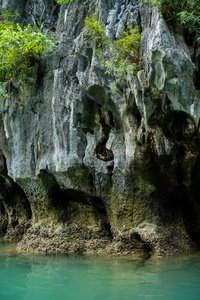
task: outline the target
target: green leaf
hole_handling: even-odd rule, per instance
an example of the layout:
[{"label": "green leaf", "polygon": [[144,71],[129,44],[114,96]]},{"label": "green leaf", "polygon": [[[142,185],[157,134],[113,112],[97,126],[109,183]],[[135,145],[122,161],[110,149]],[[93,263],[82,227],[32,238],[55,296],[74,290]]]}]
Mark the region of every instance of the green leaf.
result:
[{"label": "green leaf", "polygon": [[42,34],[38,29],[34,29],[30,24],[26,27],[21,28],[21,25],[10,21],[9,18],[18,13],[15,13],[12,15],[6,11],[1,13],[5,17],[0,23],[0,55],[1,59],[0,64],[0,81],[3,82],[14,80],[19,82],[25,84],[30,81],[32,68],[35,61],[40,59],[41,54],[49,50],[51,50],[54,44],[52,35]]}]

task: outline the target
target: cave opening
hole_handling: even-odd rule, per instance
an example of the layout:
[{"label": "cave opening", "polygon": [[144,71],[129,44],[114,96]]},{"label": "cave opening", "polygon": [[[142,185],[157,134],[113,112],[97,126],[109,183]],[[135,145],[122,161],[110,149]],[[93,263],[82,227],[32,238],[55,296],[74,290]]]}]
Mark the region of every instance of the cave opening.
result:
[{"label": "cave opening", "polygon": [[194,85],[196,89],[196,90],[200,90],[200,71],[195,70],[194,73],[193,79]]},{"label": "cave opening", "polygon": [[106,112],[106,110],[100,105],[98,105],[98,109],[99,121],[100,125],[101,125],[104,136],[103,140],[97,144],[96,148],[95,149],[95,156],[99,159],[105,161],[109,161],[114,159],[114,155],[112,150],[108,149],[107,150],[106,144],[109,138],[109,135],[112,128],[114,124],[114,119],[111,111]]},{"label": "cave opening", "polygon": [[[44,183],[44,187],[46,184],[47,198],[49,203],[46,204],[47,211],[46,214],[53,215],[53,219],[56,226],[61,225],[61,227],[75,230],[82,232],[85,234],[90,231],[92,236],[96,231],[96,238],[102,236],[110,239],[111,235],[110,224],[106,206],[103,200],[93,194],[94,184],[94,179],[93,175],[89,169],[82,169],[77,172],[73,169],[67,173],[63,173],[61,177],[57,177],[45,170],[40,173],[40,178]],[[68,181],[70,177],[73,181],[74,187],[69,188],[63,185],[61,181],[69,182]],[[88,194],[84,189],[88,190]],[[42,217],[46,218],[46,215]]]},{"label": "cave opening", "polygon": [[1,176],[0,186],[1,188],[1,193],[0,222],[0,230],[6,240],[13,241],[17,241],[21,239],[24,233],[26,226],[26,224],[30,221],[32,217],[32,213],[31,209],[30,204],[22,188],[9,177],[3,174],[3,181]]},{"label": "cave opening", "polygon": [[53,204],[56,209],[57,213],[57,219],[58,223],[65,224],[71,227],[75,226],[79,228],[83,228],[90,227],[92,231],[93,229],[98,228],[98,235],[105,237],[111,237],[110,225],[105,205],[100,197],[90,196],[83,192],[72,189],[67,189],[62,191],[59,190],[57,194],[53,199]]},{"label": "cave opening", "polygon": [[193,242],[199,246],[200,246],[200,201],[199,203],[200,195],[200,184],[199,186],[200,178],[200,156],[198,156],[195,164],[192,170],[191,177],[191,183],[190,188],[188,194],[188,198],[185,202],[183,206],[183,211],[184,221],[186,229],[190,236]]}]

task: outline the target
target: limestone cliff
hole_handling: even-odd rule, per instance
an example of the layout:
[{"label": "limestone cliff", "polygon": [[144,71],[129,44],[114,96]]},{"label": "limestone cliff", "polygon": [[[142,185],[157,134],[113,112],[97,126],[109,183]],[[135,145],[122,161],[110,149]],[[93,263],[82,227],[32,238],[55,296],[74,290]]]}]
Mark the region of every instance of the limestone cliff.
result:
[{"label": "limestone cliff", "polygon": [[[49,29],[49,19],[51,23],[50,30],[55,30],[57,46],[52,52],[42,58],[41,62],[35,66],[35,84],[28,87],[25,94],[13,89],[9,98],[0,101],[0,137],[1,161],[0,168],[0,229],[6,240],[20,240],[18,246],[19,250],[51,252],[88,252],[122,254],[128,254],[138,252],[149,252],[161,255],[189,249],[200,243],[200,169],[199,150],[200,84],[200,49],[189,44],[189,40],[180,29],[177,31],[168,26],[157,10],[134,0],[95,0],[98,11],[98,17],[106,35],[112,40],[119,37],[121,30],[127,26],[138,24],[141,30],[140,65],[136,76],[129,78],[122,84],[118,83],[116,92],[111,91],[116,80],[114,76],[106,74],[105,69],[96,57],[91,44],[84,42],[81,31],[85,19],[94,9],[93,0],[79,0],[67,5],[57,7],[51,16],[55,1],[46,1],[43,26]],[[23,9],[17,5],[17,1],[0,0],[0,8],[12,10],[18,7],[24,22],[29,22]],[[34,1],[35,13],[40,16],[43,10],[42,0]],[[27,10],[30,0],[23,0],[21,5]]]}]

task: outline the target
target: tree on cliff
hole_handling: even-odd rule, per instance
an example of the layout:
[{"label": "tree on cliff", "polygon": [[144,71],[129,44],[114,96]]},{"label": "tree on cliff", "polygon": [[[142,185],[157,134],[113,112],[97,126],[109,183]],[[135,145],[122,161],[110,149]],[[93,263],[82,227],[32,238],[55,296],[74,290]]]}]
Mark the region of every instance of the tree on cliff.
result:
[{"label": "tree on cliff", "polygon": [[[37,15],[35,12],[35,4],[34,0],[32,0],[30,1],[28,6],[26,7],[23,6],[20,2],[20,0],[17,0],[18,5],[25,13],[31,20],[34,26],[41,30],[43,30],[44,24],[46,22],[45,17],[45,12],[47,11],[47,7],[45,3],[46,2],[42,0],[43,9],[40,15]],[[51,12],[50,13],[50,18],[49,23],[51,26],[52,17],[54,14],[54,13],[58,7],[58,5],[67,4],[71,3],[74,0],[55,0],[55,4],[52,8]]]},{"label": "tree on cliff", "polygon": [[[4,16],[0,22],[0,58],[1,56],[0,65],[0,82],[8,82],[12,81],[16,83],[20,88],[32,80],[32,74],[31,74],[35,61],[39,60],[42,53],[52,48],[53,44],[52,38],[49,34],[43,33],[30,25],[23,27],[18,23],[15,23],[9,19],[14,16],[6,12],[2,12],[0,16]],[[13,15],[17,16],[17,12]]]},{"label": "tree on cliff", "polygon": [[[34,7],[34,1],[30,0],[29,6],[25,8],[21,5],[20,0],[17,0],[18,4],[32,21],[32,25],[23,26],[20,24],[13,21],[13,17],[19,17],[18,13],[16,12],[12,15],[6,11],[2,11],[0,14],[0,58],[1,56],[0,65],[0,95],[4,97],[4,92],[2,92],[2,83],[14,82],[17,87],[23,90],[24,86],[33,81],[32,71],[36,61],[40,60],[42,53],[43,53],[51,49],[54,45],[53,36],[43,32],[43,25],[45,21],[45,17],[44,17],[46,9],[45,3],[43,0],[43,9],[40,16],[36,15]],[[51,12],[50,19],[50,24],[53,13],[59,4],[68,4],[74,0],[57,0]]]},{"label": "tree on cliff", "polygon": [[163,15],[167,21],[171,23],[171,24],[184,26],[184,28],[194,35],[194,42],[196,42],[200,45],[200,1],[198,0],[142,0],[143,2],[148,3],[149,3],[154,6],[157,6],[159,10]]}]

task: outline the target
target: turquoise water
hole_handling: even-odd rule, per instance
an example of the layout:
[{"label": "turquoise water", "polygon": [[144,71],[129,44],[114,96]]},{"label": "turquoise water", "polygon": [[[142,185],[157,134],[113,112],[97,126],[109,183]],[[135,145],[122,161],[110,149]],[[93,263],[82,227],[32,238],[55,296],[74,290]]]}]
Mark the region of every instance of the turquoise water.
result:
[{"label": "turquoise water", "polygon": [[163,260],[150,260],[146,261],[141,259],[130,260],[126,259],[90,257],[61,255],[54,256],[26,255],[18,255],[11,251],[9,246],[0,242],[0,300],[87,300],[154,300],[158,299],[173,300],[200,300],[200,252]]}]

